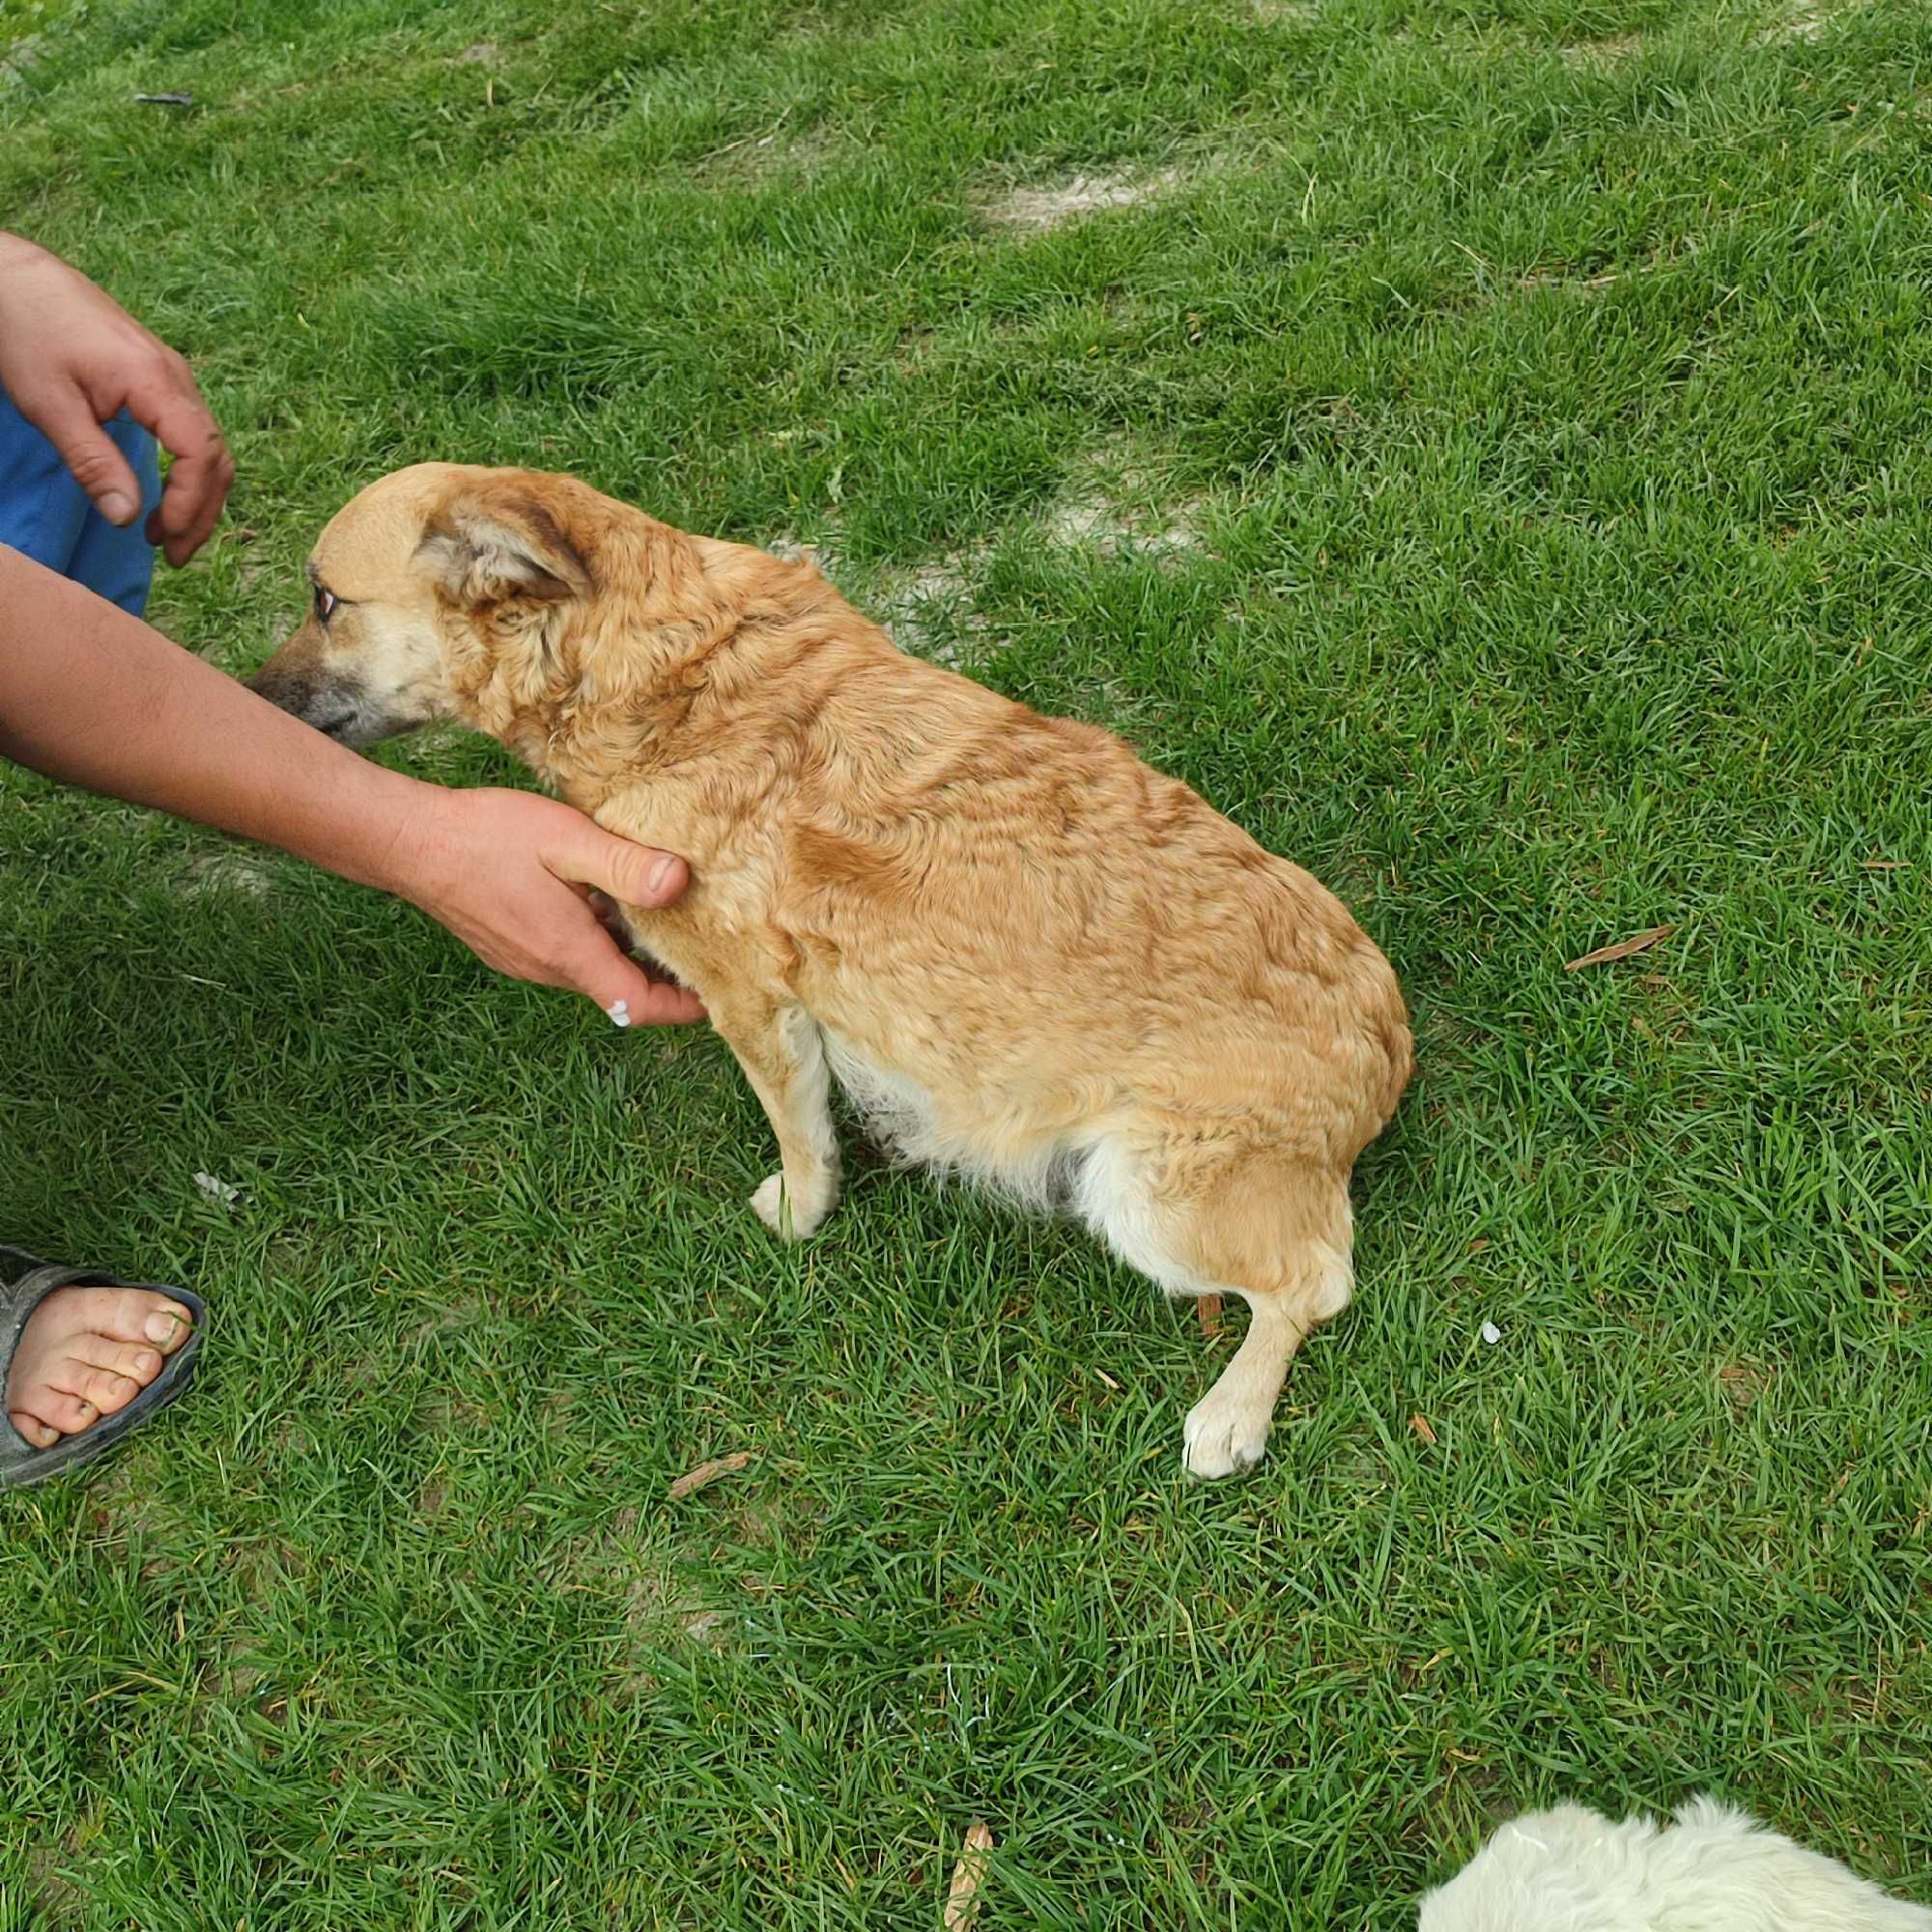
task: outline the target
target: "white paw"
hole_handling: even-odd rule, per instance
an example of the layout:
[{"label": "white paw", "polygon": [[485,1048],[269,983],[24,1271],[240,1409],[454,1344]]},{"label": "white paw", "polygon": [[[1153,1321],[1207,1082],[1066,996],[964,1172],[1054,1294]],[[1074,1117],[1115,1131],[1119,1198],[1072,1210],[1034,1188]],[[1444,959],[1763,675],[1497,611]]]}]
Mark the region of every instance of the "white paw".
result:
[{"label": "white paw", "polygon": [[825,1216],[826,1208],[820,1204],[801,1202],[785,1190],[783,1177],[781,1173],[769,1176],[751,1196],[751,1206],[763,1223],[783,1240],[803,1239],[812,1234]]},{"label": "white paw", "polygon": [[1221,1396],[1218,1383],[1187,1415],[1183,1435],[1183,1467],[1188,1474],[1199,1479],[1213,1480],[1253,1469],[1263,1459],[1271,1419],[1271,1408],[1256,1409]]}]

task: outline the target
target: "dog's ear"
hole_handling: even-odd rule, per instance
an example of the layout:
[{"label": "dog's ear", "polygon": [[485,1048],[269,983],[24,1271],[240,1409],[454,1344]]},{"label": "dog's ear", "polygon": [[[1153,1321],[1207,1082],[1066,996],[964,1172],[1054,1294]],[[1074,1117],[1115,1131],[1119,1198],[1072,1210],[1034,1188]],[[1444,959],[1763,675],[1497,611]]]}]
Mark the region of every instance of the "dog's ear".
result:
[{"label": "dog's ear", "polygon": [[581,596],[593,587],[589,566],[554,512],[532,495],[510,492],[466,494],[451,500],[431,518],[415,554],[453,601],[469,609],[518,599],[551,602]]}]

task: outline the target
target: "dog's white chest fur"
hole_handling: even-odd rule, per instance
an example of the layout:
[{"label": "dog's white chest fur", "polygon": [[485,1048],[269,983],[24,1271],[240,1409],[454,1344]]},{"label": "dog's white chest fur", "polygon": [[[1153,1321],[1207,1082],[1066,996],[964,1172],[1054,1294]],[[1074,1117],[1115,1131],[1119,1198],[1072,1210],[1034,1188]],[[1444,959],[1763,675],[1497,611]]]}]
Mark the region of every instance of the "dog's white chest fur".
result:
[{"label": "dog's white chest fur", "polygon": [[1082,1162],[1082,1150],[1072,1139],[1029,1137],[1006,1148],[994,1148],[985,1134],[945,1120],[934,1097],[915,1081],[871,1060],[821,1024],[819,1032],[829,1070],[864,1121],[869,1134],[898,1165],[926,1167],[942,1178],[955,1178],[977,1183],[1023,1207],[1039,1210],[1063,1209],[1074,1205],[1074,1181]]},{"label": "dog's white chest fur", "polygon": [[945,1165],[945,1141],[938,1128],[937,1112],[931,1095],[907,1077],[869,1062],[833,1032],[821,1026],[819,1032],[830,1072],[860,1115],[870,1136],[896,1160],[907,1165]]}]

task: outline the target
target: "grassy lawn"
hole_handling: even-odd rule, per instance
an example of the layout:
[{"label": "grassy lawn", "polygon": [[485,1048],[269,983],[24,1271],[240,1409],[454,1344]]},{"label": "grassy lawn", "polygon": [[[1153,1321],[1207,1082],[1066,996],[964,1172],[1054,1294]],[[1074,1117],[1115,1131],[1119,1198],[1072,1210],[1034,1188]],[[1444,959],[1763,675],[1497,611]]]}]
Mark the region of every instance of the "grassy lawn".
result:
[{"label": "grassy lawn", "polygon": [[[412,912],[205,833],[0,775],[3,1238],[200,1287],[219,1313],[197,1394],[96,1476],[0,1502],[0,1931],[931,1927],[968,1823],[995,1835],[980,1927],[1399,1927],[1500,1816],[1567,1796],[1617,1812],[1712,1790],[1932,1903],[1932,13],[1871,0],[954,0],[608,5],[4,0],[0,33],[36,38],[0,74],[0,219],[64,251],[192,358],[242,469],[219,535],[154,605],[170,634],[239,671],[294,623],[308,542],[354,487],[426,455],[566,468],[688,528],[816,546],[849,595],[1014,696],[1110,724],[1345,895],[1398,967],[1417,1016],[1419,1083],[1358,1174],[1358,1302],[1297,1363],[1261,1472],[1209,1490],[1179,1476],[1180,1419],[1228,1351],[1085,1241],[867,1160],[823,1236],[781,1253],[743,1204],[770,1164],[765,1122],[721,1044],[701,1032],[623,1037],[582,1004],[497,980]],[[496,748],[444,737],[384,754],[452,783],[512,778]],[[1566,973],[1591,948],[1670,924],[1641,956]],[[743,1450],[742,1471],[671,1501],[681,1471]],[[232,1210],[196,1190],[198,1169],[246,1190]]]}]

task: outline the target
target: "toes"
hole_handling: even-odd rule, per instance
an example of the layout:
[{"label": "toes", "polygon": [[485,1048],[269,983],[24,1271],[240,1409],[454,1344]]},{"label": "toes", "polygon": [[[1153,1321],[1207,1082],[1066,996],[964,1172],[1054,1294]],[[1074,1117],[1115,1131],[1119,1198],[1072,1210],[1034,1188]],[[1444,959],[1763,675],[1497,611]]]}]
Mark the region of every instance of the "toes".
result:
[{"label": "toes", "polygon": [[29,1330],[52,1341],[68,1341],[86,1335],[132,1345],[142,1345],[169,1354],[185,1341],[193,1323],[188,1310],[154,1291],[99,1287],[78,1287],[59,1290],[37,1310]]},{"label": "toes", "polygon": [[765,1225],[785,1240],[802,1239],[813,1232],[823,1218],[824,1208],[811,1202],[803,1202],[786,1188],[781,1174],[775,1174],[762,1182],[751,1198],[751,1204]]},{"label": "toes", "polygon": [[836,1186],[814,1181],[796,1192],[786,1187],[782,1172],[768,1177],[752,1195],[750,1205],[768,1228],[787,1241],[803,1239],[815,1232],[828,1213],[836,1196]]},{"label": "toes", "polygon": [[111,1291],[100,1310],[91,1312],[90,1326],[98,1333],[124,1343],[148,1344],[165,1354],[172,1352],[185,1341],[193,1323],[187,1308],[151,1291],[129,1290]]},{"label": "toes", "polygon": [[43,1449],[64,1435],[77,1434],[128,1406],[159,1376],[165,1357],[184,1343],[191,1331],[191,1317],[180,1303],[149,1290],[80,1287],[59,1290],[39,1307],[22,1334],[10,1370],[8,1410],[24,1438]]},{"label": "toes", "polygon": [[159,1374],[164,1357],[156,1348],[147,1345],[114,1341],[102,1335],[84,1333],[69,1344],[69,1354],[95,1369],[111,1372],[145,1387]]},{"label": "toes", "polygon": [[781,1175],[775,1174],[767,1178],[751,1196],[751,1206],[767,1227],[782,1236],[787,1233],[785,1206]]},{"label": "toes", "polygon": [[50,1380],[64,1393],[89,1405],[100,1414],[110,1414],[126,1406],[140,1393],[142,1384],[134,1378],[71,1359],[52,1375]]},{"label": "toes", "polygon": [[1187,1473],[1203,1480],[1215,1480],[1253,1469],[1264,1458],[1267,1430],[1264,1422],[1258,1430],[1245,1418],[1230,1419],[1198,1409],[1188,1416],[1184,1429],[1183,1465]]},{"label": "toes", "polygon": [[99,1419],[99,1412],[93,1404],[66,1391],[53,1389],[43,1389],[34,1393],[32,1413],[43,1423],[64,1434],[77,1434],[89,1428]]}]

